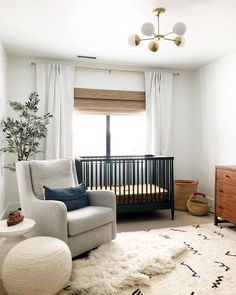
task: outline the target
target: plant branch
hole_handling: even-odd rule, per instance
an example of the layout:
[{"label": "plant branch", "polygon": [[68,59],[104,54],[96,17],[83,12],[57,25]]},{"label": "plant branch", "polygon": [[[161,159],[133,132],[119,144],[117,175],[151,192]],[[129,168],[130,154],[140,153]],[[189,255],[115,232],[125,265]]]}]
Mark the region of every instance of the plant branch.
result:
[{"label": "plant branch", "polygon": [[[9,104],[13,111],[17,113],[19,119],[15,119],[8,117],[4,120],[2,120],[2,124],[1,128],[2,132],[6,134],[6,146],[1,148],[0,147],[0,151],[5,152],[16,154],[18,161],[24,160],[28,160],[31,156],[39,152],[39,148],[41,139],[45,138],[47,134],[48,127],[50,120],[53,116],[49,113],[42,116],[38,116],[37,113],[39,109],[38,107],[39,101],[38,94],[35,92],[31,93],[27,101],[23,104],[17,101],[9,101]],[[14,172],[14,167],[15,163],[11,163],[4,166]]]}]

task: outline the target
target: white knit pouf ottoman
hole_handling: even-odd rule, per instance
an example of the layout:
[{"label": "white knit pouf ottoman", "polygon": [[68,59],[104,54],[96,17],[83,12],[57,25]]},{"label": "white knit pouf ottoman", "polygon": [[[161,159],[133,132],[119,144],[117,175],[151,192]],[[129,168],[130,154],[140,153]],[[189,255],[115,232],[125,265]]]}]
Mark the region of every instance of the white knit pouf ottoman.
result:
[{"label": "white knit pouf ottoman", "polygon": [[71,253],[66,243],[58,239],[50,237],[34,237],[21,242],[12,248],[7,255],[4,262],[2,272],[2,279],[4,287],[9,295],[54,295],[62,289],[70,278],[72,267],[72,260]]}]

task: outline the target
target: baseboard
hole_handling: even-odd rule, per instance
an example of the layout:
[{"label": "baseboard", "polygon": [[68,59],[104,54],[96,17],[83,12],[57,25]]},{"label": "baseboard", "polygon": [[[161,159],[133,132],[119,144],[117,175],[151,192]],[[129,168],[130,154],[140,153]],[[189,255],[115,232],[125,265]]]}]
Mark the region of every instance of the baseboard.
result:
[{"label": "baseboard", "polygon": [[20,206],[20,202],[11,202],[9,203],[8,203],[5,209],[1,215],[0,218],[0,220],[6,219],[10,210],[11,211],[18,209]]}]

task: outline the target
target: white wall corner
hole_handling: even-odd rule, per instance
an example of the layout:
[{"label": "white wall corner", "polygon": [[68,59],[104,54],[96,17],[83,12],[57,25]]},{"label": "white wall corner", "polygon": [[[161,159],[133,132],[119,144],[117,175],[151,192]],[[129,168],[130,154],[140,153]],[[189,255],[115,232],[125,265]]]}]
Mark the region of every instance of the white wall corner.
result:
[{"label": "white wall corner", "polygon": [[[7,68],[8,58],[5,49],[0,40],[0,122],[6,115],[6,111],[7,91]],[[1,151],[0,156],[0,214],[2,213],[5,207],[6,200],[5,199],[5,192],[4,194],[5,188],[5,171],[3,167],[5,162],[5,158],[3,153]],[[0,133],[0,147],[4,146],[3,145],[4,138],[2,133]]]},{"label": "white wall corner", "polygon": [[207,196],[207,199],[210,206],[210,212],[213,213],[214,213],[215,209],[215,199],[213,197]]}]

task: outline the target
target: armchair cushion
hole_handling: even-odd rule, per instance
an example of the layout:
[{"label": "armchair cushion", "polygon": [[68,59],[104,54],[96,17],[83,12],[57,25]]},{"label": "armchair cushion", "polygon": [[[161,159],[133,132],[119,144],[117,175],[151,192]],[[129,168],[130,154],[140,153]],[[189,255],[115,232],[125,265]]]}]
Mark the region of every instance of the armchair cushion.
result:
[{"label": "armchair cushion", "polygon": [[87,206],[87,207],[73,211],[67,213],[68,235],[71,236],[75,236],[82,233],[86,232],[92,229],[97,228],[113,221],[113,210],[110,208],[95,206]]},{"label": "armchair cushion", "polygon": [[30,162],[31,177],[33,190],[37,198],[44,199],[44,195],[43,188],[44,185],[51,188],[57,188],[74,187],[75,185],[74,177],[73,172],[72,161],[69,159],[59,159],[57,160],[39,161],[35,160]]},{"label": "armchair cushion", "polygon": [[79,209],[88,206],[88,197],[86,191],[86,186],[83,182],[81,184],[75,187],[64,188],[60,188],[52,189],[45,186],[42,187],[44,187],[45,199],[48,200],[54,200],[63,202],[66,206],[68,212],[71,211]]}]

